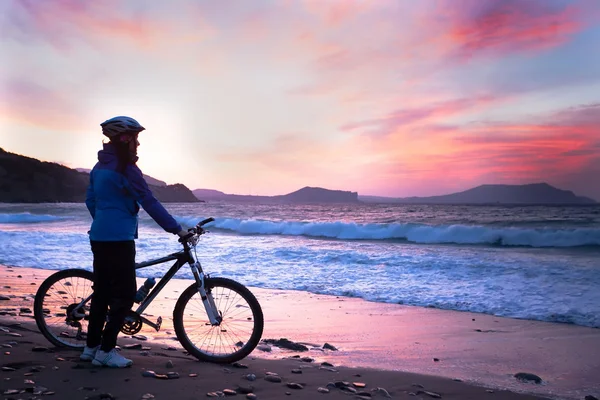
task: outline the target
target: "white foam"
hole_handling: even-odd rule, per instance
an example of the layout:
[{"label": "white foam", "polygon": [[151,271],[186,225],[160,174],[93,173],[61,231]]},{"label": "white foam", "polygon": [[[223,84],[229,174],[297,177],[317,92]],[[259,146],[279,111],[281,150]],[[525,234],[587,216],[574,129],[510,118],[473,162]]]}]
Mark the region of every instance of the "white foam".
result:
[{"label": "white foam", "polygon": [[[600,229],[594,228],[567,228],[561,229],[537,228],[495,227],[472,225],[431,225],[410,223],[400,224],[396,223],[388,224],[362,224],[338,222],[309,222],[250,220],[230,218],[217,218],[215,222],[207,226],[242,234],[271,235],[286,235],[314,237],[348,240],[405,240],[412,243],[435,244],[481,244],[507,246],[554,247],[600,246]],[[180,222],[192,225],[197,218],[184,217],[178,218]]]},{"label": "white foam", "polygon": [[9,224],[32,223],[52,222],[53,221],[63,220],[64,217],[42,214],[32,214],[28,212],[22,213],[0,213],[0,223]]}]

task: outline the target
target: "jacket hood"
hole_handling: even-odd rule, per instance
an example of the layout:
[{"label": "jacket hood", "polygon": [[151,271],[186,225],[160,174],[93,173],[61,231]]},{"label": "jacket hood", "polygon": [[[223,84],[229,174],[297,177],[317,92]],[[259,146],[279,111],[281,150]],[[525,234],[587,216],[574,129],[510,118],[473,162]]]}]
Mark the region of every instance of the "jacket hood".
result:
[{"label": "jacket hood", "polygon": [[108,164],[117,161],[116,149],[112,143],[104,143],[103,145],[103,149],[98,152],[98,161],[103,164]]}]

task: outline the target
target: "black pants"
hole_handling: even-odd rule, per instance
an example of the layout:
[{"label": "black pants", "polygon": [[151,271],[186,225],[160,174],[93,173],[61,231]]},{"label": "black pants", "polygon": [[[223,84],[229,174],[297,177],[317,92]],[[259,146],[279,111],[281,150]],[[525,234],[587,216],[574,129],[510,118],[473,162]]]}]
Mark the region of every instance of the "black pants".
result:
[{"label": "black pants", "polygon": [[135,256],[135,241],[102,242],[98,241],[90,241],[93,254],[93,269],[94,277],[93,294],[90,307],[87,346],[92,347],[100,345],[102,350],[108,352],[116,346],[117,337],[126,316],[133,305],[136,291]]}]

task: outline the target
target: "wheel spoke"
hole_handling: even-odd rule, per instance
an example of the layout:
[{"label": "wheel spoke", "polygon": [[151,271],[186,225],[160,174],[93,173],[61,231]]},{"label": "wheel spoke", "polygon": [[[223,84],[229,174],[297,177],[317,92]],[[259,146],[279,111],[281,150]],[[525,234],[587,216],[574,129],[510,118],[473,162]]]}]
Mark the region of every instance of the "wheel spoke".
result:
[{"label": "wheel spoke", "polygon": [[208,280],[206,287],[211,294],[218,312],[222,313],[222,322],[217,326],[210,325],[206,311],[195,286],[188,288],[182,295],[176,307],[175,314],[175,326],[179,339],[187,350],[193,355],[202,360],[217,362],[232,362],[241,359],[250,353],[256,346],[262,334],[263,324],[262,310],[254,297],[245,287],[238,283],[225,278],[215,278]]},{"label": "wheel spoke", "polygon": [[[53,274],[43,282],[36,295],[34,306],[34,311],[36,322],[40,330],[49,341],[55,345],[81,349],[85,344],[88,322],[86,318],[69,318],[68,316],[75,307],[84,299],[91,295],[93,291],[92,286],[93,275],[89,272],[81,270],[65,270]],[[89,309],[89,305],[85,305],[79,310],[84,312]]]}]

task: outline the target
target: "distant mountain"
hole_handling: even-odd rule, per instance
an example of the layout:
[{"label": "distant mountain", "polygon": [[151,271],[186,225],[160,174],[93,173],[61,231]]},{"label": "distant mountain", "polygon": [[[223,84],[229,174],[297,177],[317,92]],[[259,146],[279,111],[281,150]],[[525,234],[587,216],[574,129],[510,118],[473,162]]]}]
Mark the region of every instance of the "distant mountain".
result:
[{"label": "distant mountain", "polygon": [[[167,186],[167,183],[163,181],[157,179],[145,174],[143,174],[144,179],[145,179],[149,186],[150,185],[163,187]],[[75,168],[77,171],[82,172],[90,173],[91,171],[90,169],[84,168]]]},{"label": "distant mountain", "polygon": [[196,189],[191,191],[198,199],[212,199],[220,197],[227,196],[226,194],[220,191],[209,189]]},{"label": "distant mountain", "polygon": [[358,196],[357,192],[333,190],[315,187],[305,187],[294,192],[285,195],[267,196],[259,196],[228,194],[210,189],[198,189],[192,191],[200,200],[212,201],[248,202],[265,203],[358,203]]},{"label": "distant mountain", "polygon": [[[89,181],[89,173],[78,171],[56,163],[40,161],[36,159],[4,151],[0,147],[0,202],[21,203],[66,202],[84,202],[86,191]],[[161,186],[148,185],[159,201],[166,202],[195,202],[199,201],[188,188],[181,184]]]},{"label": "distant mountain", "polygon": [[581,196],[577,196],[571,191],[558,189],[546,183],[534,183],[536,184],[514,185],[497,185],[489,184],[483,185],[461,192],[446,195],[426,197],[415,197],[397,198],[370,196],[359,196],[359,200],[363,202],[376,203],[400,203],[423,204],[596,204],[597,202],[593,199]]}]

